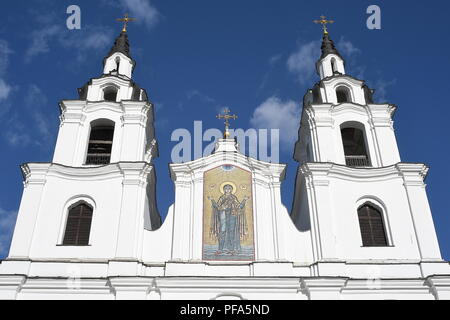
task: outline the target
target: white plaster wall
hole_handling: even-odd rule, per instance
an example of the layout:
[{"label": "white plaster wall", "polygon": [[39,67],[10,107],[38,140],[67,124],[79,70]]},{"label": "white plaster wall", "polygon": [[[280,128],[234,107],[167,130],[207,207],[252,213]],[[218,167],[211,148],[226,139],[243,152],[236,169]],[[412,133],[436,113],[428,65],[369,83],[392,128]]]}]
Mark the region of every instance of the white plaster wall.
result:
[{"label": "white plaster wall", "polygon": [[[297,184],[302,185],[306,179],[306,187],[295,196],[302,198],[301,193],[306,193],[308,197],[308,209],[303,206],[297,207],[306,212],[298,212],[293,216],[303,216],[309,213],[313,243],[313,248],[317,259],[366,260],[370,259],[425,261],[429,259],[437,261],[442,261],[430,211],[426,210],[428,203],[423,182],[425,166],[418,164],[405,165],[407,169],[403,168],[403,164],[386,168],[374,169],[356,169],[330,164],[313,164],[302,165]],[[362,247],[362,243],[357,212],[358,207],[367,201],[371,202],[381,208],[384,215],[386,231],[389,242],[389,247]],[[413,198],[408,195],[408,188],[413,188],[417,195]],[[409,170],[410,180],[404,180],[404,170]],[[414,208],[423,208],[420,212]],[[421,230],[427,230],[426,236]]]},{"label": "white plaster wall", "polygon": [[322,102],[327,103],[338,104],[336,89],[341,86],[345,87],[349,90],[352,102],[360,105],[364,105],[366,104],[364,92],[363,87],[364,82],[353,78],[348,76],[336,76],[322,81]]},{"label": "white plaster wall", "polygon": [[107,119],[115,122],[111,159],[111,163],[123,161],[147,161],[145,154],[146,144],[152,137],[147,137],[147,133],[152,134],[152,131],[146,130],[148,123],[148,119],[151,118],[151,125],[153,121],[151,108],[152,106],[149,102],[122,101],[121,103],[103,102],[96,103],[86,102],[84,106],[78,101],[63,101],[63,109],[62,120],[54,155],[53,162],[74,167],[81,167],[85,165],[86,158],[91,126],[89,125],[94,121],[100,119]]},{"label": "white plaster wall", "polygon": [[105,74],[109,74],[109,73],[117,68],[116,59],[117,57],[120,58],[119,74],[127,76],[129,78],[131,78],[134,66],[134,62],[130,58],[123,54],[119,52],[116,52],[106,59],[103,73]]},{"label": "white plaster wall", "polygon": [[[24,195],[18,217],[10,252],[9,258],[45,259],[109,259],[117,257],[140,259],[138,253],[144,227],[147,176],[150,172],[151,166],[144,163],[128,164],[123,164],[97,168],[75,169],[49,164],[28,164],[29,171],[25,184]],[[94,210],[90,236],[89,246],[61,246],[66,223],[67,211],[68,207],[81,199],[92,205]]]},{"label": "white plaster wall", "polygon": [[321,79],[323,79],[327,77],[330,77],[334,75],[333,73],[331,61],[333,59],[335,59],[336,63],[336,68],[339,73],[344,74],[345,74],[345,69],[344,62],[340,56],[333,54],[328,54],[328,55],[318,62],[318,72]]},{"label": "white plaster wall", "polygon": [[[203,211],[203,176],[204,172],[216,167],[226,164],[234,165],[251,172],[252,176],[255,247],[255,256],[257,261],[286,261],[296,259],[303,261],[312,261],[309,239],[309,234],[301,233],[295,229],[286,209],[281,203],[280,186],[284,165],[271,164],[248,158],[236,152],[218,152],[210,156],[184,164],[171,164],[172,175],[175,185],[175,203],[173,209],[173,237],[172,260],[187,261],[201,261],[202,257]],[[234,143],[234,141],[223,141],[219,143]]]},{"label": "white plaster wall", "polygon": [[165,220],[161,227],[157,230],[152,231],[144,230],[143,240],[142,259],[145,263],[152,263],[156,262],[160,263],[164,263],[171,260],[171,256],[173,243],[173,226],[174,206],[172,205],[168,208],[168,212]]},{"label": "white plaster wall", "polygon": [[[381,167],[395,164],[401,161],[391,118],[394,108],[389,105],[377,105],[359,106],[348,103],[337,105],[313,105],[304,112],[302,117],[308,117],[308,128],[310,131],[314,161],[319,162],[331,162],[345,165],[345,157],[341,132],[341,126],[347,123],[357,123],[364,128],[365,133],[367,150],[373,167]],[[299,155],[307,151],[300,151],[306,148],[305,142],[301,142],[299,146],[300,150]]]}]

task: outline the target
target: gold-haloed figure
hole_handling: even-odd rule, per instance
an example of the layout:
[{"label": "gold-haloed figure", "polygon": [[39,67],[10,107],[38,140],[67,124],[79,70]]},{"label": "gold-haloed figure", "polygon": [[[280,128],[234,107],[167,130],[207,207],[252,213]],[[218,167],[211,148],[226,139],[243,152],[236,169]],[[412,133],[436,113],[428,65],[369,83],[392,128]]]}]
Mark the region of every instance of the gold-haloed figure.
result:
[{"label": "gold-haloed figure", "polygon": [[230,137],[229,128],[230,125],[229,120],[231,119],[235,120],[238,118],[235,114],[231,115],[228,113],[232,112],[228,109],[230,108],[225,108],[224,113],[224,115],[217,115],[217,119],[224,119],[225,121],[225,127],[224,138],[227,139]]},{"label": "gold-haloed figure", "polygon": [[120,22],[124,22],[124,26],[123,27],[122,32],[127,32],[127,27],[129,22],[135,21],[138,19],[134,18],[130,18],[128,15],[128,13],[127,12],[124,16],[124,18],[116,19],[116,20]]},{"label": "gold-haloed figure", "polygon": [[322,25],[324,34],[328,34],[328,31],[326,25],[328,24],[332,24],[335,22],[332,20],[326,20],[326,17],[322,15],[321,17],[320,15],[321,20],[314,20],[314,23],[320,24]]}]

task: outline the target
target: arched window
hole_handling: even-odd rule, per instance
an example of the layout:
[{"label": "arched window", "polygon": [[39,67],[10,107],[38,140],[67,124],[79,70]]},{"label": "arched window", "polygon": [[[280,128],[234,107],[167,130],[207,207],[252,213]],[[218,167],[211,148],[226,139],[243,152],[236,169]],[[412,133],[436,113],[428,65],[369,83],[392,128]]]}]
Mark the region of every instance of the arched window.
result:
[{"label": "arched window", "polygon": [[333,74],[337,72],[338,71],[337,68],[336,63],[336,59],[334,58],[332,58],[331,61],[332,72]]},{"label": "arched window", "polygon": [[375,206],[367,202],[358,209],[358,215],[363,246],[367,247],[384,246],[388,245],[382,214],[380,210]]},{"label": "arched window", "polygon": [[347,87],[341,86],[336,89],[337,101],[339,103],[351,102],[351,95],[350,91]]},{"label": "arched window", "polygon": [[116,69],[117,73],[119,73],[120,65],[120,57],[116,57],[115,61],[116,63]]},{"label": "arched window", "polygon": [[86,160],[86,165],[98,165],[109,164],[110,162],[113,141],[114,131],[114,122],[107,120],[98,120],[91,124],[91,129]]},{"label": "arched window", "polygon": [[365,135],[363,129],[360,129],[354,126],[349,127],[341,127],[341,134],[342,138],[345,157],[346,161],[346,165],[352,167],[367,167],[371,166],[370,160],[367,152]]},{"label": "arched window", "polygon": [[116,102],[117,100],[118,89],[117,88],[113,86],[110,86],[104,89],[104,99],[105,101],[109,101]]},{"label": "arched window", "polygon": [[93,208],[88,204],[86,202],[82,201],[69,208],[63,242],[63,245],[72,246],[85,246],[89,245],[89,241],[91,226],[93,212]]}]

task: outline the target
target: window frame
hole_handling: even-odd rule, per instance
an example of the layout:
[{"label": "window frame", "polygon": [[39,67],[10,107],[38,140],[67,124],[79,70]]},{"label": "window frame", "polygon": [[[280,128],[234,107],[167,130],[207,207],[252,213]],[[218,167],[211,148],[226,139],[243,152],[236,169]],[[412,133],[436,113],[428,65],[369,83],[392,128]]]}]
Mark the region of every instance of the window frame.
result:
[{"label": "window frame", "polygon": [[[63,212],[60,224],[60,229],[58,237],[56,246],[61,247],[87,247],[92,246],[93,238],[93,229],[95,222],[97,218],[97,207],[96,203],[92,197],[85,195],[76,195],[78,196],[71,197],[65,204],[62,209],[62,213]],[[63,244],[64,240],[67,223],[69,216],[69,210],[74,207],[78,204],[83,202],[87,204],[92,208],[92,214],[90,230],[89,236],[89,240],[87,245],[77,246],[79,245],[67,245]]]},{"label": "window frame", "polygon": [[[117,85],[110,83],[107,84],[101,87],[102,97],[101,101],[102,100],[108,102],[112,102],[117,103],[119,100],[119,95],[120,87],[117,86]],[[106,98],[107,90],[109,90],[110,89],[114,89],[116,94],[116,99],[114,100],[107,100]]]},{"label": "window frame", "polygon": [[[352,88],[345,84],[341,83],[340,83],[335,86],[334,85],[334,90],[337,104],[350,103],[354,103],[355,99],[353,93]],[[346,90],[347,94],[348,101],[343,102],[339,102],[338,94],[338,90],[341,89],[341,88]]]},{"label": "window frame", "polygon": [[[99,118],[101,119],[96,119],[90,122],[89,125],[89,129],[86,142],[85,154],[83,162],[84,167],[85,166],[99,166],[111,164],[111,162],[113,151],[114,143],[116,136],[116,122],[112,120],[105,118]],[[92,130],[97,127],[111,127],[113,132],[112,131],[111,151],[109,155],[109,162],[106,164],[88,164],[87,162],[89,154],[89,147],[91,142],[91,138]]]},{"label": "window frame", "polygon": [[[366,167],[370,168],[374,167],[374,162],[372,158],[369,143],[368,136],[368,132],[365,125],[361,122],[357,121],[347,121],[340,124],[338,133],[339,135],[344,161],[343,163],[347,166],[347,156],[353,156],[351,155],[347,155],[345,151],[344,138],[343,140],[342,130],[352,128],[362,131],[364,143],[364,146],[366,153],[367,160],[369,164],[368,166],[354,167],[355,168],[362,168]],[[354,166],[349,166],[352,167]]]},{"label": "window frame", "polygon": [[[355,215],[359,238],[361,248],[384,248],[395,247],[393,240],[391,229],[388,216],[388,212],[383,202],[375,197],[372,196],[368,197],[363,197],[356,202],[354,213],[355,211]],[[359,220],[359,209],[366,205],[369,205],[377,209],[380,213],[383,225],[386,241],[386,246],[368,246],[364,245],[362,236],[361,227]]]}]

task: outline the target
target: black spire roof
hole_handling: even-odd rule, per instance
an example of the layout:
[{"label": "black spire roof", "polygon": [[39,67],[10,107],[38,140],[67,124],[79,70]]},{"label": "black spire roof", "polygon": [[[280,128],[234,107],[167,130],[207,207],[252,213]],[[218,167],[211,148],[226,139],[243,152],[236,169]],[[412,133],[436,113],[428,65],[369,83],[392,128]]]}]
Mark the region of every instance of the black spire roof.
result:
[{"label": "black spire roof", "polygon": [[335,47],[333,40],[330,39],[328,32],[326,32],[325,34],[324,32],[321,49],[322,50],[322,54],[320,58],[321,59],[325,58],[328,54],[333,54],[337,55],[343,59]]},{"label": "black spire roof", "polygon": [[130,53],[130,47],[127,33],[123,31],[122,31],[118,37],[116,39],[113,46],[110,51],[108,55],[108,57],[117,52],[123,53],[125,55],[130,58],[131,58]]}]

